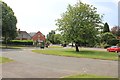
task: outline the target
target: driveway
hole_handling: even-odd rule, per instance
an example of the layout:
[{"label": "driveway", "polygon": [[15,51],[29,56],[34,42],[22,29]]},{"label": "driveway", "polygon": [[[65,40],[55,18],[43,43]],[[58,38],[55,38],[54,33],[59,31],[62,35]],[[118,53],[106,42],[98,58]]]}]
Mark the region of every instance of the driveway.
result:
[{"label": "driveway", "polygon": [[[4,56],[12,59],[16,61],[13,62],[2,64],[2,77],[5,78],[57,78],[69,75],[76,74],[93,74],[98,75],[109,76],[118,77],[118,61],[100,60],[95,59],[81,58],[66,57],[58,56],[49,55],[39,54],[32,52],[31,53],[31,49],[26,49],[22,50],[8,50],[1,52],[3,53],[2,55]],[[1,68],[1,64],[0,66]]]}]

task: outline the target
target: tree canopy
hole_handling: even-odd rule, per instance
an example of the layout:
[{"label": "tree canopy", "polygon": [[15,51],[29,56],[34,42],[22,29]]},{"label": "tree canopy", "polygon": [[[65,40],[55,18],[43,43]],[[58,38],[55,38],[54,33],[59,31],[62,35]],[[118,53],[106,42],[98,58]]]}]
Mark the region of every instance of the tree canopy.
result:
[{"label": "tree canopy", "polygon": [[6,42],[9,40],[14,39],[17,35],[17,33],[16,28],[17,30],[16,26],[17,20],[15,15],[14,14],[13,10],[5,3],[1,1],[0,1],[2,4],[2,36]]},{"label": "tree canopy", "polygon": [[78,43],[81,42],[87,43],[88,44],[92,44],[96,43],[96,41],[99,31],[101,28],[102,18],[103,16],[97,13],[97,9],[91,5],[86,4],[79,2],[81,3],[78,3],[72,6],[73,5],[68,5],[67,10],[67,11],[60,16],[62,17],[56,20],[56,24],[58,27],[58,29],[64,37],[65,39],[66,37],[66,41],[73,42],[76,44],[76,51],[79,51],[78,47]]},{"label": "tree canopy", "polygon": [[47,40],[54,44],[54,39],[55,31],[54,30],[50,30],[52,31],[48,33],[50,34],[47,34]]},{"label": "tree canopy", "polygon": [[60,44],[62,40],[62,36],[59,34],[55,34],[57,33],[53,30],[51,30],[51,33],[50,31],[48,35],[47,33],[47,41],[49,41],[53,44]]}]

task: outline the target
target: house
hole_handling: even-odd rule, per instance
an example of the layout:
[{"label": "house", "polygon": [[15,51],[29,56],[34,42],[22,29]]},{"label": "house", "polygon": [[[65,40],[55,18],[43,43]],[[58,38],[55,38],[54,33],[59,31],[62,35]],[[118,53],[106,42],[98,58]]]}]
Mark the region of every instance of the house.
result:
[{"label": "house", "polygon": [[29,34],[25,31],[20,31],[20,28],[18,31],[18,37],[17,35],[16,40],[33,40],[34,42],[38,41],[36,42],[45,42],[46,38],[45,39],[45,35],[43,35],[39,30],[37,33],[33,32],[29,33]]},{"label": "house", "polygon": [[16,40],[31,40],[32,37],[25,31],[20,31],[20,28],[18,31],[18,37],[17,35]]},{"label": "house", "polygon": [[45,35],[43,35],[39,30],[33,37],[32,35],[32,40],[35,41],[41,42],[45,42],[46,38],[45,39]]}]

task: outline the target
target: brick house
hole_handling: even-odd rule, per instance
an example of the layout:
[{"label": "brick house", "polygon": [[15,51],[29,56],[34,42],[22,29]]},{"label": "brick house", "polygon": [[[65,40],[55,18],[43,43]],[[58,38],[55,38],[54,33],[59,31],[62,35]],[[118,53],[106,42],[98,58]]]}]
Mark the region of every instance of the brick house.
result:
[{"label": "brick house", "polygon": [[33,37],[32,35],[32,40],[35,41],[41,42],[45,42],[46,38],[45,39],[45,35],[43,35],[39,30]]}]

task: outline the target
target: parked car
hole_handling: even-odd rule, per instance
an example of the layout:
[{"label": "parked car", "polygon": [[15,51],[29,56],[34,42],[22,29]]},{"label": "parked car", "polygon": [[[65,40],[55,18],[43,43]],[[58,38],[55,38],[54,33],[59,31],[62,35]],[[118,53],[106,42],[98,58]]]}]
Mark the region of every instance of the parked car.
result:
[{"label": "parked car", "polygon": [[108,48],[107,47],[107,51],[112,52],[118,52],[116,53],[120,52],[120,47],[116,46],[112,46]]}]

